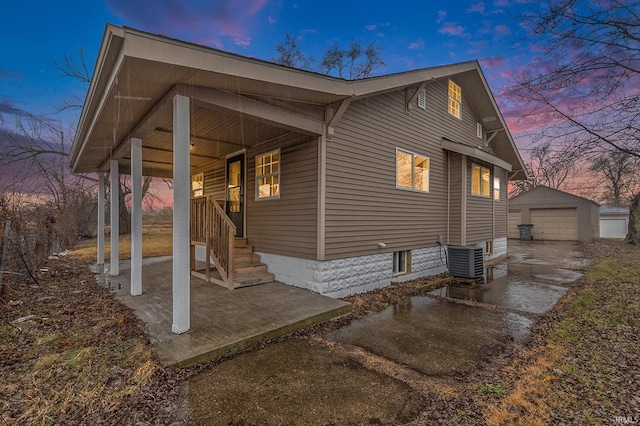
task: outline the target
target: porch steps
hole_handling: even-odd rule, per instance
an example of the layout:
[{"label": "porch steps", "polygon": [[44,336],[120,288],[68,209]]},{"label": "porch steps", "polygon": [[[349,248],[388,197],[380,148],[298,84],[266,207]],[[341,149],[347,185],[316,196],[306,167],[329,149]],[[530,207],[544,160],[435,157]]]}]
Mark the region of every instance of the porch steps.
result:
[{"label": "porch steps", "polygon": [[[265,264],[261,263],[259,255],[255,254],[252,245],[247,244],[246,238],[235,238],[233,257],[233,271],[234,279],[232,288],[237,288],[269,283],[274,282],[274,278],[273,274],[269,273]],[[222,278],[213,265],[211,267],[209,281],[225,287],[229,287]],[[202,263],[198,262],[200,267],[192,271],[192,275],[206,280],[206,272],[202,267]]]},{"label": "porch steps", "polygon": [[259,255],[255,254],[252,245],[247,244],[246,238],[236,238],[234,246],[234,261],[233,265],[234,279],[234,288],[269,283],[274,281],[274,275],[268,272],[265,264],[261,263]]}]

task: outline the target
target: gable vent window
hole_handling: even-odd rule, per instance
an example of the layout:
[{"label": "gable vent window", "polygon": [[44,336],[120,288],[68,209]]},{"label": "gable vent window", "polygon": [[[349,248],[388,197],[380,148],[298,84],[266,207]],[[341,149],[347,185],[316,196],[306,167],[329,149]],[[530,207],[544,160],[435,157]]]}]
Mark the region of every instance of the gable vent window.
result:
[{"label": "gable vent window", "polygon": [[483,139],[483,128],[482,124],[478,122],[477,125],[477,137],[481,139]]},{"label": "gable vent window", "polygon": [[426,110],[426,92],[424,89],[420,91],[417,98],[417,106],[422,109],[425,110]]}]

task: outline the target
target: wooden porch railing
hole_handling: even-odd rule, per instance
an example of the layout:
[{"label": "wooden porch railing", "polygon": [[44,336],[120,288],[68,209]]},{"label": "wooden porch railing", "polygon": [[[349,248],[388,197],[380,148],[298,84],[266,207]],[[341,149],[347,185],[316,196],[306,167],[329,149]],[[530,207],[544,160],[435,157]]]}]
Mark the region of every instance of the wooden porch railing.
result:
[{"label": "wooden porch railing", "polygon": [[[233,256],[236,228],[219,203],[210,197],[199,197],[192,199],[191,207],[191,240],[192,244],[202,244],[206,245],[207,259],[211,256],[222,279],[229,288],[233,288]],[[207,260],[207,278],[209,264]]]}]

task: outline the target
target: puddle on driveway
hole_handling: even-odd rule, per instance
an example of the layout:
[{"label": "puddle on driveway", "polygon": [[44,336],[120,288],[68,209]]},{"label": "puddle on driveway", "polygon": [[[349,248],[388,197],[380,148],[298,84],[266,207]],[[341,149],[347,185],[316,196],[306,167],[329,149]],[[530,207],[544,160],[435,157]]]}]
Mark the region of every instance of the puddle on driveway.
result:
[{"label": "puddle on driveway", "polygon": [[359,346],[375,354],[395,361],[428,375],[456,375],[466,373],[474,369],[491,357],[500,352],[507,343],[524,335],[532,323],[530,319],[514,313],[495,311],[452,303],[427,297],[413,297],[407,303],[392,306],[383,311],[356,322],[345,328],[328,334],[327,338],[335,341]]},{"label": "puddle on driveway", "polygon": [[405,304],[392,306],[380,313],[369,316],[327,336],[334,341],[359,346],[377,355],[391,359],[428,375],[455,375],[467,373],[500,352],[507,343],[524,337],[533,323],[531,316],[548,312],[562,296],[567,293],[569,288],[551,283],[570,284],[582,275],[578,272],[559,267],[558,260],[563,261],[567,258],[542,256],[537,252],[537,258],[525,251],[506,262],[492,266],[486,270],[487,283],[474,285],[456,283],[431,292],[432,295],[474,301],[505,308],[507,311],[468,306],[428,297],[415,297]]},{"label": "puddle on driveway", "polygon": [[470,300],[502,307],[527,313],[539,314],[548,312],[563,295],[567,292],[568,288],[554,285],[529,281],[510,281],[507,276],[484,284],[477,285],[453,284],[430,292],[430,294],[458,299]]}]

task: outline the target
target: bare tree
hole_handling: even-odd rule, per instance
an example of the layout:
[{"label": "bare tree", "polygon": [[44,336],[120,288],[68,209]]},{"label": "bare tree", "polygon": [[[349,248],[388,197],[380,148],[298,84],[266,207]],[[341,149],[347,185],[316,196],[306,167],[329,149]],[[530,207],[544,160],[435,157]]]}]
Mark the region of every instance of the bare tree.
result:
[{"label": "bare tree", "polygon": [[[32,170],[40,186],[48,191],[48,195],[58,200],[66,199],[66,183],[70,182],[71,177],[66,166],[70,145],[65,140],[65,134],[60,125],[22,110],[4,109],[15,117],[15,123],[7,123],[0,114],[0,165],[5,166],[20,164]],[[63,77],[69,77],[86,86],[91,80],[83,50],[79,49],[77,60],[71,55],[65,55],[63,62],[54,62],[54,66],[61,72]],[[131,192],[131,186],[128,176],[121,176],[119,188],[119,229],[121,235],[130,233],[131,229],[130,211],[127,207]],[[152,189],[153,177],[145,177],[141,188],[144,201],[157,200]],[[82,106],[82,100],[64,103],[57,112],[65,110],[79,110]]]},{"label": "bare tree", "polygon": [[363,48],[359,41],[352,41],[348,49],[342,49],[338,43],[333,44],[325,53],[320,64],[320,72],[328,75],[333,73],[340,78],[346,78],[351,80],[364,78],[373,74],[378,66],[382,66],[385,64],[380,57],[380,51],[373,42]]},{"label": "bare tree", "polygon": [[3,121],[0,127],[0,141],[6,149],[1,149],[0,162],[2,169],[1,184],[3,221],[11,220],[11,231],[7,236],[17,256],[13,256],[14,263],[4,264],[8,270],[25,270],[29,272],[43,259],[52,253],[73,247],[79,237],[92,235],[95,221],[95,188],[80,178],[69,174],[66,164],[68,144],[65,140],[65,133],[58,124],[24,113],[19,114],[13,130]]},{"label": "bare tree", "polygon": [[[586,157],[599,155],[612,149],[634,157],[640,157],[640,0],[589,1],[585,0],[542,0],[538,9],[525,15],[522,20],[531,27],[531,41],[543,49],[542,54],[531,62],[535,65],[527,68],[538,72],[524,71],[505,92],[508,98],[525,106],[529,115],[536,115],[544,118],[547,124],[536,131],[539,137],[552,141],[557,148],[572,150]],[[640,226],[630,226],[627,241],[640,241]],[[640,214],[639,210],[630,213],[630,221]]]},{"label": "bare tree", "polygon": [[561,188],[568,180],[579,173],[580,167],[573,152],[562,150],[556,150],[551,142],[547,141],[537,145],[532,149],[529,161],[524,162],[529,175],[529,179],[520,181],[513,181],[510,193],[511,197],[539,186],[545,186],[556,189]]},{"label": "bare tree", "polygon": [[639,192],[640,186],[640,159],[620,151],[611,151],[593,160],[590,169],[591,173],[599,178],[597,185],[602,188],[601,201],[618,206],[629,205],[634,196]]},{"label": "bare tree", "polygon": [[[91,76],[84,53],[83,47],[80,47],[76,55],[65,54],[62,61],[54,61],[53,64],[56,69],[61,73],[62,77],[70,78],[88,87],[91,81]],[[79,97],[76,97],[70,100],[65,100],[62,106],[57,111],[61,112],[65,110],[81,110],[83,103],[83,99]]]},{"label": "bare tree", "polygon": [[612,0],[600,2],[581,0],[547,0],[539,4],[539,10],[525,14],[523,21],[531,24],[532,40],[545,49],[529,69],[538,69],[538,72],[525,72],[519,75],[505,94],[514,101],[527,104],[527,114],[543,116],[554,125],[539,129],[539,134],[550,140],[567,142],[584,154],[588,154],[606,149],[615,149],[636,157],[640,157],[640,2],[636,0]]},{"label": "bare tree", "polygon": [[300,49],[296,38],[287,32],[285,35],[285,41],[276,45],[276,49],[278,56],[272,59],[273,62],[290,67],[308,70],[311,70],[311,66],[313,62],[313,58],[307,58]]},{"label": "bare tree", "polygon": [[628,227],[628,232],[626,237],[625,242],[636,245],[640,243],[640,192],[634,198],[630,206],[630,213]]},{"label": "bare tree", "polygon": [[[352,41],[348,49],[344,49],[336,42],[325,52],[317,70],[320,73],[353,80],[368,77],[374,74],[377,68],[386,64],[381,58],[381,50],[372,42],[364,48],[358,41]],[[285,37],[285,41],[276,45],[277,57],[273,58],[273,62],[291,67],[309,70],[313,70],[314,59],[305,55],[300,48],[295,37],[287,33]]]}]

